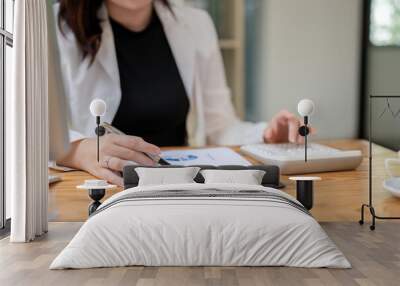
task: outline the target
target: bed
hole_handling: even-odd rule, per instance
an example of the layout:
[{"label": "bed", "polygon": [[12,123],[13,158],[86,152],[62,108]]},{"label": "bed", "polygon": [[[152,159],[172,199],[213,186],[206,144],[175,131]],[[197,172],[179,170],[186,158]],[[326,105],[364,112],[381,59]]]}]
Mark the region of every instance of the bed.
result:
[{"label": "bed", "polygon": [[194,183],[141,186],[136,184],[137,178],[134,166],[127,171],[132,175],[124,177],[127,189],[108,198],[84,224],[72,240],[50,265],[50,269],[109,267],[141,265],[148,266],[272,266],[350,268],[350,263],[304,206],[286,193],[268,186],[274,183],[270,176],[276,169],[272,169],[263,177],[263,185],[252,185],[229,183],[201,183],[198,175]]}]

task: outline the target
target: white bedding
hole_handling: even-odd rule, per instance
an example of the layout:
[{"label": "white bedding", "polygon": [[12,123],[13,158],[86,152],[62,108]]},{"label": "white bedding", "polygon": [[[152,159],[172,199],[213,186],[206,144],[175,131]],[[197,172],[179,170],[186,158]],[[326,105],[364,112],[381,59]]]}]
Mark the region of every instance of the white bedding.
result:
[{"label": "white bedding", "polygon": [[105,201],[100,207],[104,209],[88,219],[68,245],[51,264],[50,269],[108,267],[135,265],[156,266],[271,266],[315,267],[348,268],[352,266],[312,216],[290,205],[277,201],[259,198],[229,197],[186,197],[158,198],[127,200],[112,204],[113,201],[137,192],[178,190],[199,191],[216,188],[221,191],[260,190],[289,198],[294,202],[298,202],[290,196],[278,190],[255,185],[207,184],[182,184],[178,185],[152,186],[135,187],[119,193]]}]

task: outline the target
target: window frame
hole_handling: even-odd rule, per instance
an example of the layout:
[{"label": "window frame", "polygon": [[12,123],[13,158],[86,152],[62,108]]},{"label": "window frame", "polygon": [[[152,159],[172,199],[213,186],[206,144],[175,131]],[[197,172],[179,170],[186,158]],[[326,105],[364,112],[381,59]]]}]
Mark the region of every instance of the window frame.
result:
[{"label": "window frame", "polygon": [[368,20],[369,25],[368,34],[368,44],[370,47],[386,49],[396,49],[400,48],[400,43],[398,44],[378,44],[374,43],[371,39],[371,31],[372,31],[371,27],[373,24],[372,20],[371,19],[373,11],[373,2],[376,0],[368,0],[369,9]]},{"label": "window frame", "polygon": [[[6,200],[5,177],[5,130],[6,126],[5,121],[5,115],[6,81],[5,77],[6,75],[6,52],[7,46],[13,49],[13,34],[6,30],[6,0],[0,0],[0,11],[1,15],[0,24],[0,57],[1,61],[0,72],[0,138],[0,238],[10,232],[10,219],[7,219],[6,214]],[[12,5],[15,5],[15,0],[7,0],[13,2]],[[12,10],[14,14],[14,7]],[[15,15],[11,15],[12,18]]]}]

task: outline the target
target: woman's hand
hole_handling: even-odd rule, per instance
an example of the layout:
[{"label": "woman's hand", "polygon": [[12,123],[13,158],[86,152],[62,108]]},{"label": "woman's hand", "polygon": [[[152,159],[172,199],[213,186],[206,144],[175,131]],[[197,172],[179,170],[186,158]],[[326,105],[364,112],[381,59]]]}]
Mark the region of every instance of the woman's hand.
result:
[{"label": "woman's hand", "polygon": [[124,135],[107,134],[100,138],[100,162],[97,162],[97,140],[94,138],[83,139],[72,143],[69,152],[62,159],[57,161],[58,164],[69,167],[86,171],[95,176],[117,185],[122,186],[123,182],[122,178],[118,172],[122,171],[123,167],[132,161],[140,164],[152,166],[155,162],[142,153],[144,152],[155,155],[160,153],[159,147],[146,142],[140,137]]},{"label": "woman's hand", "polygon": [[[304,137],[300,136],[298,132],[299,127],[303,125],[302,121],[293,114],[285,110],[281,110],[277,115],[275,115],[269,123],[264,133],[264,141],[267,143],[281,143],[285,142],[296,143],[304,143]],[[315,132],[311,127],[311,133]]]}]

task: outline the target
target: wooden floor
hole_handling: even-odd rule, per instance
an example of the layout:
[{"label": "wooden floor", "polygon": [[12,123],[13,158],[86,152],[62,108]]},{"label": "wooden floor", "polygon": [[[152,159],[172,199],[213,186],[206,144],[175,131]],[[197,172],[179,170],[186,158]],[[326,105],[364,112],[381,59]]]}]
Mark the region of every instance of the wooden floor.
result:
[{"label": "wooden floor", "polygon": [[194,285],[260,286],[265,285],[347,285],[372,285],[383,286],[400,285],[400,224],[393,222],[384,222],[379,224],[375,232],[371,232],[367,226],[360,226],[355,223],[322,223],[323,228],[351,262],[353,268],[348,270],[336,269],[313,269],[278,267],[135,267],[77,270],[48,270],[49,264],[69,241],[82,224],[76,223],[50,223],[49,233],[43,237],[29,244],[9,244],[7,239],[0,240],[0,286],[38,285],[43,286],[50,285],[54,286],[97,285],[138,285],[142,286],[165,285],[169,286]]},{"label": "wooden floor", "polygon": [[[315,189],[314,207],[311,212],[318,221],[358,221],[360,216],[360,210],[361,202],[368,202],[368,146],[367,141],[359,140],[337,140],[321,142],[324,144],[344,150],[355,149],[359,149],[363,151],[364,159],[360,167],[354,171],[322,173],[316,175],[322,177],[322,181],[316,182]],[[81,184],[85,179],[94,178],[85,172],[76,171],[67,173],[58,173],[64,180],[51,186],[49,194],[49,217],[50,221],[85,221],[87,218],[87,207],[90,201],[87,195],[86,191],[77,190],[75,186]],[[373,150],[374,156],[374,202],[378,216],[400,216],[400,199],[394,197],[387,191],[382,188],[382,182],[386,175],[383,167],[385,158],[394,158],[398,156],[395,152],[379,146],[375,146]],[[282,180],[287,186],[282,190],[292,195],[295,195],[295,186],[294,182],[290,181],[287,176],[282,176]],[[109,196],[122,189],[114,191],[108,191],[107,196]],[[238,152],[238,147],[234,149]],[[248,158],[251,161],[255,161]]]}]

